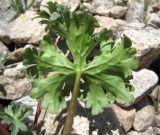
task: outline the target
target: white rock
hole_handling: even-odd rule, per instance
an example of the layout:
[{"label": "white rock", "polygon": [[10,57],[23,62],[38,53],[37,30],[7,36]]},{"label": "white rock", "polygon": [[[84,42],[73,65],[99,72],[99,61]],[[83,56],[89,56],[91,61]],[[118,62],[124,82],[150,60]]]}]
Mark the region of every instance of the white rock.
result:
[{"label": "white rock", "polygon": [[132,42],[132,47],[136,48],[137,52],[135,56],[140,60],[140,66],[145,68],[149,67],[150,64],[159,57],[160,53],[160,31],[159,29],[155,29],[147,27],[141,27],[144,26],[140,23],[135,23],[132,25],[133,24],[128,24],[128,25],[124,27],[122,31],[119,31],[119,35],[118,33],[117,38],[120,39],[124,34],[130,38]]},{"label": "white rock", "polygon": [[69,6],[71,11],[75,11],[78,7],[80,4],[80,0],[43,0],[41,4],[41,5],[40,9],[44,9],[44,7],[47,3],[48,2],[50,1],[60,3],[58,4],[63,4],[68,6],[68,8]]},{"label": "white rock", "polygon": [[131,131],[126,135],[157,135],[155,132],[155,131],[151,126],[147,128],[148,129],[143,132]]},{"label": "white rock", "polygon": [[33,11],[26,11],[26,12],[18,17],[12,24],[10,36],[11,40],[15,41],[13,42],[21,43],[25,43],[38,44],[41,39],[42,41],[42,39],[46,34],[45,29],[45,25],[42,25],[38,22],[41,20],[37,18],[33,18],[36,17],[36,13]]},{"label": "white rock", "polygon": [[154,113],[155,113],[154,106],[148,105],[138,111],[136,112],[135,119],[133,125],[134,129],[137,131],[145,131],[150,125],[151,127],[153,123]]},{"label": "white rock", "polygon": [[[155,13],[151,13],[149,17],[148,24],[151,25],[158,27],[160,26],[160,14]],[[159,11],[159,13],[160,13],[160,12]]]},{"label": "white rock", "polygon": [[133,93],[134,97],[134,99],[131,104],[134,104],[141,100],[144,96],[150,92],[151,92],[152,88],[158,83],[158,77],[153,71],[145,69],[143,69],[137,72],[133,72],[133,79],[130,81],[134,88],[135,89]]},{"label": "white rock", "polygon": [[101,16],[97,16],[99,15],[95,16],[95,17],[98,21],[100,26],[99,28],[96,28],[95,32],[99,32],[100,30],[104,28],[111,29],[112,30],[114,35],[116,35],[117,32],[123,29],[123,28],[126,24],[127,23],[123,20],[119,19],[114,19],[109,17]]}]

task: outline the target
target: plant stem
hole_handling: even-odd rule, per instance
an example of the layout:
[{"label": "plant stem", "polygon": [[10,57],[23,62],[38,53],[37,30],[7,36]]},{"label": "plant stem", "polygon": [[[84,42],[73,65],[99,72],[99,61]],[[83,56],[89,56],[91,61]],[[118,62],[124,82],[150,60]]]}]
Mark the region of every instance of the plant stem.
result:
[{"label": "plant stem", "polygon": [[71,100],[69,104],[68,112],[64,127],[63,131],[63,135],[67,135],[71,134],[72,128],[74,117],[76,104],[79,91],[79,88],[81,76],[81,72],[79,72],[76,74],[76,78],[73,90],[73,92]]}]

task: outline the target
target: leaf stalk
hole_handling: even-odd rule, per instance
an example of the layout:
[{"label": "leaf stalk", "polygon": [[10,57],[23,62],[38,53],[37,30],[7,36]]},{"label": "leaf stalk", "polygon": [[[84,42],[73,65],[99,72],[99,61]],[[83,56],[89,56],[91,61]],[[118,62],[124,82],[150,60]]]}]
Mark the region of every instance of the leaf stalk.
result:
[{"label": "leaf stalk", "polygon": [[74,120],[75,109],[76,107],[77,99],[79,91],[80,81],[82,73],[80,71],[78,72],[77,72],[75,81],[73,91],[71,100],[69,104],[68,112],[67,117],[65,121],[63,132],[63,135],[67,135],[71,134],[73,122]]}]

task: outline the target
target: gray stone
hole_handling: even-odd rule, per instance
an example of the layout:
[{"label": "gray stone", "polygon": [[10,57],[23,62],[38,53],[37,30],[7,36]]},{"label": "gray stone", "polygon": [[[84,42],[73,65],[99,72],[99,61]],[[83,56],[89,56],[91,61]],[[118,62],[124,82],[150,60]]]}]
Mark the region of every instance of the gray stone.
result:
[{"label": "gray stone", "polygon": [[10,1],[12,0],[0,0],[0,20],[4,22],[4,23],[12,21],[12,20],[15,16],[16,14],[12,7],[11,8]]},{"label": "gray stone", "polygon": [[159,114],[155,114],[154,117],[154,126],[155,126],[160,128],[160,115]]},{"label": "gray stone", "polygon": [[9,53],[9,49],[0,41],[0,54],[4,54]]},{"label": "gray stone", "polygon": [[127,22],[143,22],[144,20],[144,4],[142,0],[130,0],[128,4],[129,8],[126,14],[126,18]]},{"label": "gray stone", "polygon": [[154,129],[155,135],[160,135],[160,128],[154,127]]},{"label": "gray stone", "polygon": [[104,0],[94,0],[90,3],[86,3],[88,2],[83,3],[83,6],[87,8],[90,12],[95,14],[109,16],[115,18],[119,18],[123,16],[124,16],[127,11],[128,7],[117,5],[114,6],[114,1]]},{"label": "gray stone", "polygon": [[17,67],[6,68],[3,73],[4,76],[11,78],[15,78],[17,81],[17,79],[21,79],[25,77],[25,73],[26,67],[21,63],[19,63],[15,66]]},{"label": "gray stone", "polygon": [[0,20],[0,40],[7,44],[10,44],[11,43],[10,38],[10,24],[6,22]]},{"label": "gray stone", "polygon": [[40,19],[36,18],[37,19],[33,18],[36,16],[36,12],[32,11],[26,11],[26,12],[17,18],[12,24],[10,36],[11,40],[17,43],[23,43],[38,44],[40,40],[42,40],[45,35],[46,35],[45,26],[46,25],[42,25],[39,23]]},{"label": "gray stone", "polygon": [[115,6],[108,10],[108,13],[109,11],[108,15],[114,18],[118,18],[123,17],[126,13],[128,9],[128,7],[120,6]]},{"label": "gray stone", "polygon": [[134,97],[134,99],[130,105],[134,104],[141,100],[141,99],[145,97],[145,95],[149,93],[150,91],[151,93],[152,88],[155,87],[158,82],[158,77],[153,71],[145,69],[143,69],[137,72],[133,72],[133,79],[130,81],[134,88],[135,89],[133,93]]},{"label": "gray stone", "polygon": [[43,0],[41,4],[41,7],[39,8],[44,9],[46,8],[44,7],[47,3],[47,2],[51,1],[54,2],[58,2],[56,3],[67,5],[70,9],[71,11],[75,11],[78,7],[80,4],[80,0]]},{"label": "gray stone", "polygon": [[143,24],[139,23],[131,23],[124,27],[122,31],[119,31],[119,35],[118,33],[117,38],[120,39],[124,34],[128,36],[131,39],[132,43],[132,47],[136,48],[137,52],[135,56],[136,57],[140,60],[140,67],[146,68],[150,66],[151,63],[159,57],[160,53],[160,30],[148,27],[143,27]]},{"label": "gray stone", "polygon": [[126,24],[127,23],[123,20],[119,19],[114,19],[109,17],[103,16],[98,16],[98,15],[94,17],[98,20],[100,27],[96,28],[95,32],[98,32],[104,28],[106,28],[112,30],[113,34],[116,35],[118,31],[121,31]]},{"label": "gray stone", "polygon": [[133,130],[128,133],[127,135],[157,135],[152,127],[151,126],[147,128],[144,132],[140,132],[134,131]]},{"label": "gray stone", "polygon": [[23,63],[18,63],[17,65],[9,68],[4,69],[4,71],[2,75],[0,75],[0,99],[14,100],[20,98],[24,96],[30,91],[32,86],[31,81],[25,78],[25,67],[21,64]]},{"label": "gray stone", "polygon": [[150,25],[158,27],[160,26],[160,11],[159,14],[155,13],[151,13],[149,17],[148,24],[149,25]]},{"label": "gray stone", "polygon": [[136,112],[135,119],[133,125],[134,129],[137,131],[143,132],[144,131],[150,126],[152,126],[153,122],[154,114],[155,112],[153,111],[155,111],[153,106],[149,105],[146,106],[140,110]]}]

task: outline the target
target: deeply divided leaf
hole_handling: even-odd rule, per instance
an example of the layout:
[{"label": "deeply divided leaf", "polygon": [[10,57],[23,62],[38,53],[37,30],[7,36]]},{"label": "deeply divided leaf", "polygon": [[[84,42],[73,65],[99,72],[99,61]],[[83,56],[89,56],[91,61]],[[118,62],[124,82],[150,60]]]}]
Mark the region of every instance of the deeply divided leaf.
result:
[{"label": "deeply divided leaf", "polygon": [[[48,109],[50,112],[57,113],[64,107],[66,103],[66,98],[74,91],[72,91],[75,80],[76,74],[81,74],[81,83],[79,93],[79,97],[83,97],[82,101],[86,103],[86,108],[92,108],[92,114],[96,115],[101,112],[102,112],[103,108],[107,107],[114,102],[126,103],[130,103],[134,97],[131,93],[133,87],[129,84],[129,80],[132,76],[132,70],[138,68],[138,62],[133,56],[137,51],[131,47],[132,43],[128,37],[124,35],[120,43],[116,43],[110,38],[112,34],[110,30],[104,29],[97,33],[93,33],[97,25],[97,22],[93,16],[88,13],[84,11],[80,11],[70,12],[68,8],[64,6],[60,5],[56,3],[49,2],[47,5],[49,11],[41,10],[38,13],[38,17],[42,18],[41,23],[46,24],[46,28],[51,31],[61,36],[66,42],[73,59],[72,61],[66,58],[62,51],[53,43],[51,39],[46,38],[41,42],[39,50],[33,49],[27,49],[24,58],[24,64],[28,65],[28,72],[32,77],[37,78],[33,82],[33,89],[31,92],[31,97],[38,99],[43,99],[43,107]],[[87,59],[90,54],[94,48],[99,46],[100,49],[96,56],[90,61]],[[46,79],[44,76],[45,73],[50,73]]]}]

